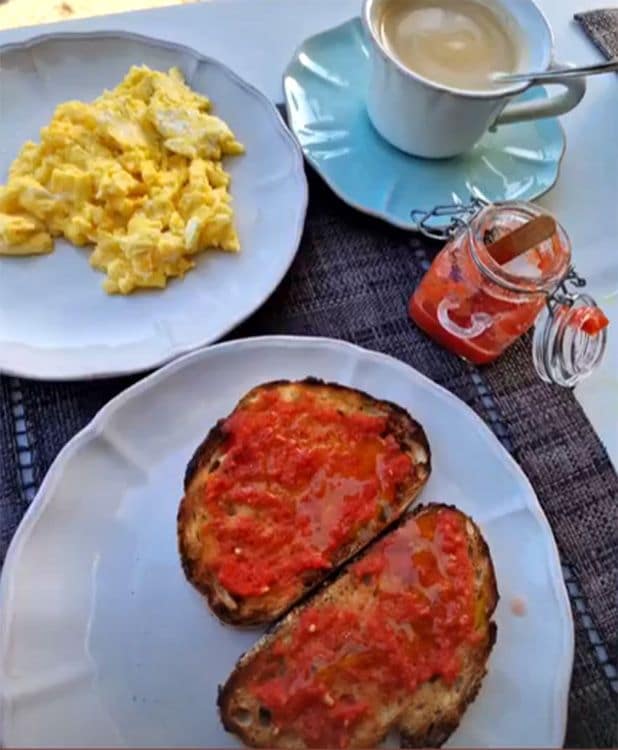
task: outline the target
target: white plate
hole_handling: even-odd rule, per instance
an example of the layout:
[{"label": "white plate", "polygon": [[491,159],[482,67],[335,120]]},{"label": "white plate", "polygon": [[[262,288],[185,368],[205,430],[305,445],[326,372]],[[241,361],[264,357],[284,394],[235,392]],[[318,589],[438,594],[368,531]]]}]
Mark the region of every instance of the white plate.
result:
[{"label": "white plate", "polygon": [[88,266],[89,251],[58,240],[53,255],[25,258],[0,257],[0,371],[36,378],[63,379],[106,376],[150,369],[196,347],[215,341],[257,309],[274,290],[289,267],[299,245],[308,200],[301,151],[270,101],[221,64],[181,46],[131,34],[106,33],[54,34],[0,49],[0,183],[4,182],[11,162],[26,139],[38,139],[39,128],[49,121],[57,104],[71,98],[90,100],[121,81],[132,64],[146,64],[155,69],[182,68],[191,87],[211,97],[215,113],[227,121],[248,150],[245,156],[225,161],[232,176],[231,188],[242,249],[240,254],[208,253],[199,258],[197,268],[181,280],[172,281],[164,292],[142,292],[126,297],[110,297],[100,288],[104,276]]},{"label": "white plate", "polygon": [[[562,746],[573,648],[572,622],[555,543],[530,483],[483,422],[456,397],[397,360],[331,339],[273,337],[234,341],[196,352],[171,364],[118,396],[60,453],[10,547],[0,586],[0,696],[2,743],[8,746],[228,746],[237,744],[221,727],[215,705],[218,684],[224,682],[238,657],[260,634],[222,626],[209,612],[203,598],[185,581],[177,555],[175,519],[185,465],[212,423],[229,412],[243,393],[262,381],[312,375],[350,385],[403,405],[425,426],[432,450],[433,472],[421,500],[454,503],[478,521],[493,555],[501,598],[496,613],[498,636],[482,689],[449,743],[453,746]],[[516,598],[525,604],[525,616],[516,616],[511,606]]]}]

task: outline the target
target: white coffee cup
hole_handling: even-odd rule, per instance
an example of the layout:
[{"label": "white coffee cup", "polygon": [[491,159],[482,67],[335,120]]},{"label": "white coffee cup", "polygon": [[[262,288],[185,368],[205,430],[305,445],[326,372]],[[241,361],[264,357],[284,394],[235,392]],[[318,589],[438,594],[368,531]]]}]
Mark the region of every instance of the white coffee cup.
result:
[{"label": "white coffee cup", "polygon": [[[371,68],[367,98],[367,110],[374,127],[387,141],[407,153],[428,158],[443,158],[460,154],[470,149],[489,128],[521,121],[560,115],[574,108],[584,96],[586,85],[584,78],[555,80],[566,90],[548,98],[522,103],[510,103],[511,99],[532,86],[534,82],[513,84],[482,90],[462,90],[429,80],[405,67],[388,52],[381,40],[378,26],[383,7],[390,0],[364,0],[362,18],[368,40]],[[549,70],[557,64],[553,60],[553,34],[545,16],[532,0],[479,0],[489,6],[509,14],[517,25],[522,51],[516,72]]]}]

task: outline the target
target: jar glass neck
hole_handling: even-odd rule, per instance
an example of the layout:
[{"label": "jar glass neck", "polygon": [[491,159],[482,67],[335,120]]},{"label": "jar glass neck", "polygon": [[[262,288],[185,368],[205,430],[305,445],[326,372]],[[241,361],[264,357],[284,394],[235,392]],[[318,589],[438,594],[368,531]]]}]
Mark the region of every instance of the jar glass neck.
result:
[{"label": "jar glass neck", "polygon": [[556,233],[549,239],[502,266],[491,256],[490,249],[491,244],[535,218],[547,214],[536,206],[524,203],[505,203],[484,207],[472,221],[468,229],[470,252],[475,263],[485,278],[510,291],[528,294],[551,294],[566,276],[570,265],[571,255],[570,243],[566,234],[560,225],[556,222]]}]

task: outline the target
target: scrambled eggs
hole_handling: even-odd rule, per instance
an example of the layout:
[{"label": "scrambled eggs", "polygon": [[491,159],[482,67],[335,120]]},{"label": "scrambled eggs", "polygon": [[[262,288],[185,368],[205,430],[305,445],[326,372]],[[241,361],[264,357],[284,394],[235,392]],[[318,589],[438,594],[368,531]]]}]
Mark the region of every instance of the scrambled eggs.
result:
[{"label": "scrambled eggs", "polygon": [[48,253],[53,249],[53,237],[62,235],[76,245],[95,244],[89,263],[108,274],[103,286],[108,293],[128,294],[140,287],[164,287],[170,277],[181,276],[196,265],[193,256],[208,247],[237,252],[239,247],[228,188],[230,179],[221,162],[223,155],[238,155],[245,151],[224,121],[210,114],[210,100],[192,91],[185,83],[180,70],[173,68],[167,74],[144,67],[132,67],[123,82],[91,103],[71,101],[59,105],[49,125],[41,129],[41,143],[26,142],[10,170],[8,183],[0,188],[0,254],[21,255]]}]

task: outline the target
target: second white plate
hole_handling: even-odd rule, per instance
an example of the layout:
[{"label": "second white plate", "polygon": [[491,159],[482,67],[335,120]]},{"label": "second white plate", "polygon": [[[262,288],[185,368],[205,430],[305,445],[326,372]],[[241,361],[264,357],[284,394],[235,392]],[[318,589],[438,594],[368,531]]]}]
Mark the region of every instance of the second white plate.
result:
[{"label": "second white plate", "polygon": [[307,189],[300,149],[268,99],[221,64],[184,47],[131,34],[116,33],[54,34],[0,49],[0,184],[6,179],[9,166],[26,139],[38,140],[39,129],[49,121],[57,104],[70,99],[92,100],[121,81],[131,66],[144,64],[162,71],[178,65],[192,88],[211,97],[215,113],[228,122],[248,152],[242,157],[227,160],[226,165],[232,176],[231,190],[242,249],[241,254],[205,253],[184,280],[173,280],[165,291],[142,292],[126,297],[109,297],[101,288],[103,276],[88,265],[89,251],[58,240],[53,255],[24,258],[0,257],[0,371],[36,378],[67,379],[115,375],[153,368],[185,352],[218,339],[258,308],[278,285],[294,257],[300,241],[307,202]]},{"label": "second white plate", "polygon": [[236,746],[234,738],[223,731],[216,708],[217,686],[225,681],[237,658],[260,634],[223,626],[210,613],[204,600],[185,580],[178,558],[175,521],[186,463],[212,424],[230,411],[246,390],[263,381],[312,375],[352,386],[399,403],[424,425],[431,445],[433,472],[420,500],[453,503],[477,520],[491,548],[501,597],[496,613],[498,636],[481,691],[448,744],[458,747],[559,747],[563,743],[573,646],[572,622],[554,539],[528,480],[481,420],[457,398],[397,360],[333,340],[277,337],[234,341],[198,351],[171,364],[119,395],[60,453],[12,543],[0,583],[0,744],[12,747],[63,746],[141,747]]}]

